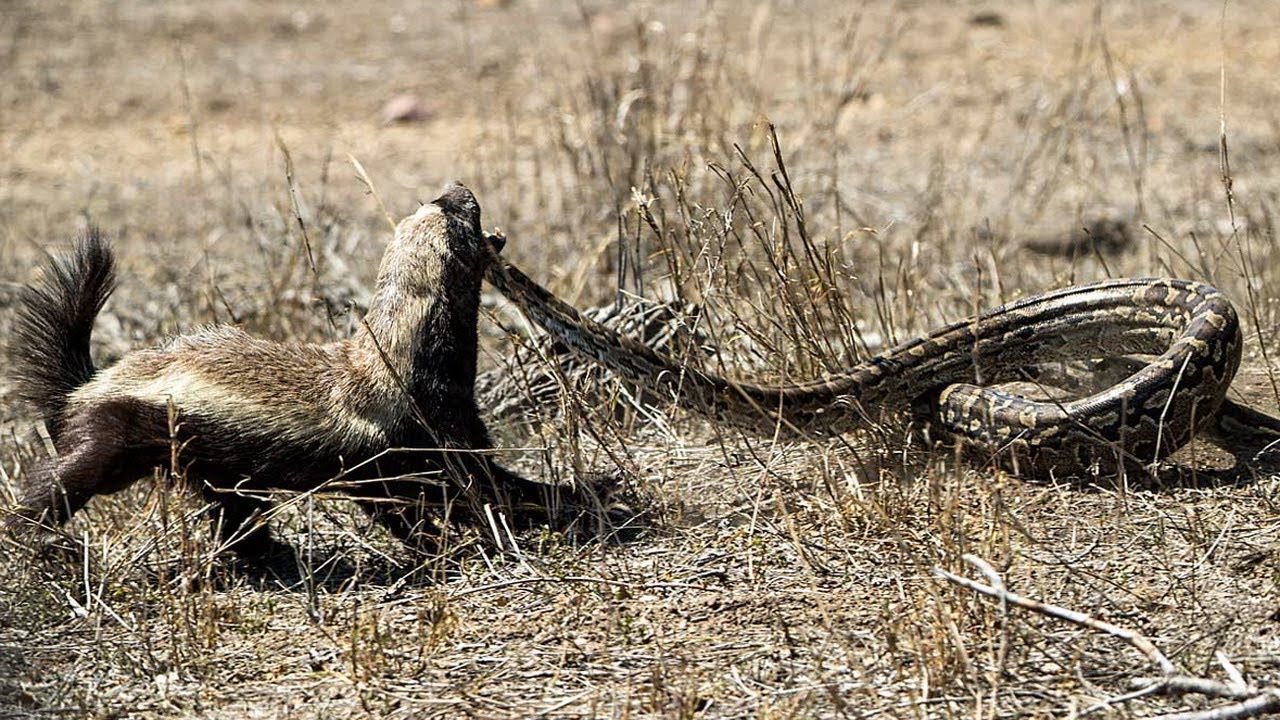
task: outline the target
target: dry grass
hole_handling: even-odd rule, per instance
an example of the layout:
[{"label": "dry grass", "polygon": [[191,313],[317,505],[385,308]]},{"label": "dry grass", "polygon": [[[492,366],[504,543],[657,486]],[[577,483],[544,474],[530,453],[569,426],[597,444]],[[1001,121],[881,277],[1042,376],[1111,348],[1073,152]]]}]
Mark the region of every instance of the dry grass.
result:
[{"label": "dry grass", "polygon": [[[1022,3],[1013,7],[935,2],[700,3],[542,2],[284,6],[210,0],[196,4],[6,3],[0,13],[0,338],[8,331],[10,290],[81,225],[99,223],[119,240],[123,285],[98,323],[97,348],[102,359],[199,323],[236,321],[267,337],[321,339],[350,331],[384,245],[386,221],[346,158],[357,157],[397,216],[455,176],[473,186],[517,263],[581,306],[609,301],[618,289],[697,303],[727,370],[746,376],[792,380],[838,370],[877,346],[1024,293],[1105,276],[1169,274],[1212,281],[1233,296],[1249,323],[1248,356],[1239,395],[1272,410],[1280,257],[1273,217],[1280,207],[1277,4],[1259,0],[1217,6],[1196,1]],[[627,542],[596,542],[534,532],[501,557],[466,548],[421,568],[338,499],[296,498],[276,524],[299,557],[275,578],[249,577],[212,556],[190,501],[158,480],[92,503],[57,551],[0,540],[0,715],[148,717],[547,716],[686,717],[1068,717],[1151,670],[1119,643],[999,609],[930,578],[933,564],[959,569],[962,552],[992,559],[1015,590],[1143,630],[1183,667],[1212,674],[1219,649],[1258,684],[1280,683],[1280,480],[1263,461],[1216,473],[1197,449],[1158,484],[1033,482],[919,453],[874,432],[803,446],[728,434],[679,414],[639,417],[573,394],[532,420],[499,428],[509,461],[546,478],[621,471],[646,499],[651,526]],[[1023,242],[1063,236],[1101,216],[1127,224],[1130,244],[1063,258],[1027,252]],[[0,487],[20,478],[33,450],[20,443],[28,421],[0,387]],[[524,325],[495,295],[484,327],[486,368],[501,368]],[[421,123],[383,126],[379,107],[402,92],[419,94],[431,116]],[[1153,714],[1171,701],[1148,698],[1099,715]],[[1220,113],[1225,109],[1231,197],[1220,165]]]}]

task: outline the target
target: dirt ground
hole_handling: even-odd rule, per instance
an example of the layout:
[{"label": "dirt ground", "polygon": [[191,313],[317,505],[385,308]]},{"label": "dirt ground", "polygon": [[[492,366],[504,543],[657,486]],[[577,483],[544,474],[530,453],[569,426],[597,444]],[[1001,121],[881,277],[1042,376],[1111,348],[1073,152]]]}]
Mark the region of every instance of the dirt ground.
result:
[{"label": "dirt ground", "polygon": [[[1247,327],[1245,362],[1233,396],[1257,409],[1276,411],[1280,262],[1274,219],[1280,204],[1280,5],[1268,0],[1085,2],[617,2],[261,3],[0,2],[0,339],[8,339],[16,288],[36,277],[42,259],[92,223],[115,238],[122,282],[97,324],[94,350],[101,361],[201,324],[234,322],[263,337],[320,341],[351,332],[369,295],[388,226],[455,177],[476,190],[487,225],[508,233],[507,257],[578,306],[613,302],[618,290],[695,304],[731,375],[784,382],[840,372],[874,349],[1024,294],[1105,277],[1169,275],[1213,282],[1233,299]],[[1219,654],[1258,686],[1280,686],[1280,463],[1267,448],[1227,453],[1196,444],[1148,478],[1024,479],[871,429],[822,443],[783,443],[729,431],[678,411],[628,408],[613,381],[584,376],[568,391],[514,399],[522,412],[494,418],[505,461],[548,480],[605,472],[629,483],[640,519],[624,533],[533,532],[506,539],[506,553],[472,543],[426,562],[398,547],[339,497],[293,499],[272,523],[297,560],[264,578],[213,555],[193,500],[160,476],[93,503],[52,547],[0,538],[0,717],[974,717],[1141,717],[1223,703],[1152,696],[1095,708],[1158,669],[1120,640],[1001,606],[933,578],[933,566],[972,576],[960,555],[985,557],[1013,590],[1143,632],[1184,671],[1226,681]],[[511,375],[530,328],[496,292],[486,290],[481,369]],[[33,421],[0,379],[0,496],[21,481],[41,449],[27,441]]]}]

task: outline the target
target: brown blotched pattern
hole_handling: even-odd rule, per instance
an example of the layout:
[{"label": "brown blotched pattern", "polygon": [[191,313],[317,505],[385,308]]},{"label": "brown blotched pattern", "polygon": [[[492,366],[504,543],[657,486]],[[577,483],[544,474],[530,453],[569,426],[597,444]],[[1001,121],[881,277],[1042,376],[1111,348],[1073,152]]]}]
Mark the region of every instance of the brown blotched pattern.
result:
[{"label": "brown blotched pattern", "polygon": [[14,379],[20,394],[49,426],[58,454],[36,469],[22,491],[14,525],[22,521],[63,522],[95,495],[117,491],[158,466],[168,466],[175,446],[186,475],[219,509],[225,532],[246,531],[235,547],[242,554],[259,554],[272,546],[266,530],[248,522],[268,507],[261,490],[308,490],[337,477],[370,513],[401,539],[423,541],[422,525],[444,507],[453,519],[474,520],[486,501],[515,510],[522,519],[540,519],[550,512],[551,488],[516,476],[490,461],[482,451],[493,446],[474,399],[479,286],[494,249],[480,231],[480,208],[471,192],[456,182],[400,223],[381,263],[371,307],[356,337],[328,344],[276,343],[254,338],[234,327],[210,327],[125,356],[114,366],[95,372],[87,347],[93,319],[114,287],[112,253],[96,231],[83,238],[72,258],[52,264],[43,284],[27,289],[15,332]]},{"label": "brown blotched pattern", "polygon": [[[1221,416],[1248,417],[1263,430],[1274,433],[1280,421],[1232,405],[1224,396],[1241,360],[1242,335],[1236,312],[1225,296],[1206,284],[1172,279],[1109,280],[1035,295],[963,320],[883,352],[840,375],[803,383],[771,386],[736,382],[677,362],[584,317],[510,264],[500,260],[488,269],[487,278],[535,321],[569,347],[685,407],[715,419],[766,433],[832,434],[847,431],[889,412],[918,411],[935,434],[961,440],[969,448],[1018,469],[1043,474],[1071,475],[1121,467],[1146,468],[1182,446],[1198,431]],[[1016,378],[1022,370],[1043,363],[1128,355],[1153,355],[1157,357],[1117,384],[1079,399],[1063,402],[1034,400],[987,386]]]}]

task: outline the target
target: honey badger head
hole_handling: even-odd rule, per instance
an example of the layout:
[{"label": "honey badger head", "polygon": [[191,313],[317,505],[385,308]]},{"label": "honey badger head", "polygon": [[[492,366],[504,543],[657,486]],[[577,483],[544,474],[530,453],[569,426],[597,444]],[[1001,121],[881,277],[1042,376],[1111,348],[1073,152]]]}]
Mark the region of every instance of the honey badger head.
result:
[{"label": "honey badger head", "polygon": [[447,219],[449,229],[448,236],[455,244],[453,251],[460,256],[475,256],[482,268],[490,263],[502,250],[505,245],[505,237],[485,234],[481,231],[481,210],[473,193],[460,182],[455,181],[444,186],[440,194],[431,204],[441,209]]},{"label": "honey badger head", "polygon": [[[396,244],[401,251],[388,254],[387,260],[405,264],[404,270],[414,270],[412,258],[418,258],[427,263],[435,259],[457,262],[479,277],[502,249],[504,242],[501,238],[487,237],[481,230],[481,212],[479,204],[470,190],[460,183],[455,182],[445,185],[438,197],[401,221],[396,230]],[[383,270],[387,271],[392,263],[384,261]]]}]

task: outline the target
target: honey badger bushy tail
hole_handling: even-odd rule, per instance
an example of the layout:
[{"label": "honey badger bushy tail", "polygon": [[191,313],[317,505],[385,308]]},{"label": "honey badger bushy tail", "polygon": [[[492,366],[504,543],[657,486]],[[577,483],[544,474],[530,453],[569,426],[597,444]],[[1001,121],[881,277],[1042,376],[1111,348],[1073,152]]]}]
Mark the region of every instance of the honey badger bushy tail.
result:
[{"label": "honey badger bushy tail", "polygon": [[18,399],[29,404],[45,422],[52,434],[57,437],[62,414],[69,394],[95,374],[89,346],[93,323],[115,286],[114,258],[109,244],[95,227],[78,241],[71,256],[53,260],[46,268],[42,280],[22,290],[10,342],[11,376]]}]

